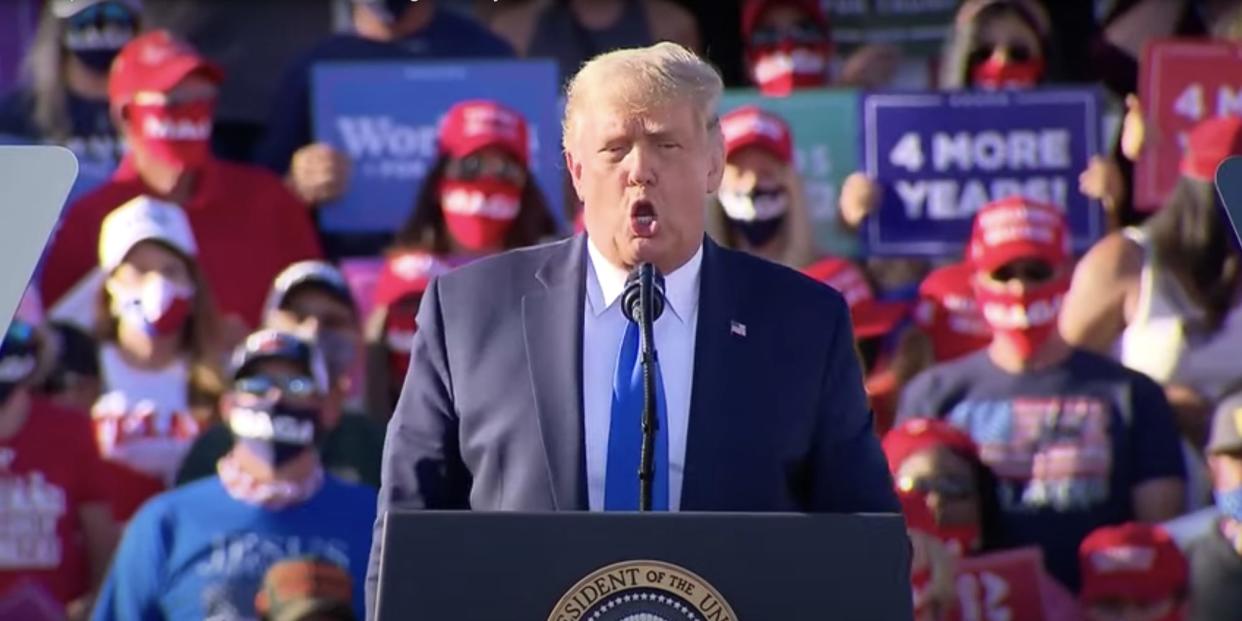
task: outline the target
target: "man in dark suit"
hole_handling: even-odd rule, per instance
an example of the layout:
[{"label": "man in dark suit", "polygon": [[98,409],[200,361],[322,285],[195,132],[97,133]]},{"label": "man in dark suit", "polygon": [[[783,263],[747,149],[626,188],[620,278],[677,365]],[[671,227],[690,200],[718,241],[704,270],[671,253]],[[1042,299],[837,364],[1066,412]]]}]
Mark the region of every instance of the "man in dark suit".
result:
[{"label": "man in dark suit", "polygon": [[871,421],[845,302],[837,292],[782,266],[720,248],[704,235],[705,202],[719,185],[725,155],[716,110],[722,84],[715,70],[679,45],[665,43],[604,54],[585,65],[568,87],[565,129],[566,164],[584,208],[585,236],[479,260],[437,279],[427,290],[418,314],[410,370],[388,431],[379,508],[545,511],[637,509],[640,396],[635,368],[636,332],[619,307],[627,274],[642,262],[652,262],[664,276],[667,307],[654,325],[661,391],[653,507],[658,510],[713,511],[897,512],[899,507]]}]

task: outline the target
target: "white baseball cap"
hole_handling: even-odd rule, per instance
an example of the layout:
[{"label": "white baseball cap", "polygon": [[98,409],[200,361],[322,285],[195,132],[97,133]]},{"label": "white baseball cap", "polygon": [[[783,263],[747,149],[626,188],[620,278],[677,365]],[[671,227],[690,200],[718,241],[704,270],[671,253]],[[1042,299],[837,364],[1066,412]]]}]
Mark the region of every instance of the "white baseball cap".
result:
[{"label": "white baseball cap", "polygon": [[149,240],[162,242],[189,257],[197,256],[197,246],[187,218],[181,207],[173,203],[142,195],[130,200],[114,210],[103,220],[99,237],[99,260],[101,271],[109,273],[118,267],[132,248],[140,242]]}]

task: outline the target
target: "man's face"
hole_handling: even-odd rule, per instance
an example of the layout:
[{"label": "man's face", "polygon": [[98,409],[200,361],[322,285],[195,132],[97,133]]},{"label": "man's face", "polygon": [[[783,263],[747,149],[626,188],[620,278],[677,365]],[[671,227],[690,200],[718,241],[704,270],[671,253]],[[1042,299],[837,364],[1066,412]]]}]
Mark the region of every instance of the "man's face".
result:
[{"label": "man's face", "polygon": [[235,382],[230,392],[225,395],[225,418],[233,406],[253,407],[259,404],[281,402],[298,408],[319,409],[322,405],[323,395],[320,394],[313,377],[295,363],[277,358],[256,363],[252,372]]},{"label": "man's face", "polygon": [[584,221],[589,237],[611,262],[628,270],[641,263],[652,262],[666,275],[693,256],[704,236],[706,198],[719,187],[723,166],[723,142],[718,130],[707,130],[689,100],[652,106],[643,111],[630,112],[616,106],[584,105],[574,122],[575,133],[566,156],[574,187],[584,206]]}]

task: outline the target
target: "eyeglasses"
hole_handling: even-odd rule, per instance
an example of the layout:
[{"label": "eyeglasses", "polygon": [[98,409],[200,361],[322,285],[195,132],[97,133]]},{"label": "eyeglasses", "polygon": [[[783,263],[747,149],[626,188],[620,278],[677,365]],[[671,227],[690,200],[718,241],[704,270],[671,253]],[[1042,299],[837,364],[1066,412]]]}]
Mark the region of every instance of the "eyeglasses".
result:
[{"label": "eyeglasses", "polygon": [[1027,283],[1037,284],[1049,281],[1055,274],[1055,268],[1045,261],[1014,261],[1004,265],[992,272],[991,279],[1001,282],[1007,282],[1015,280],[1020,280]]},{"label": "eyeglasses", "polygon": [[241,378],[235,381],[233,385],[234,391],[253,396],[264,397],[268,395],[274,390],[278,389],[284,397],[305,398],[316,395],[319,391],[315,381],[310,376],[298,376],[281,378],[262,375],[256,375]]},{"label": "eyeglasses", "polygon": [[760,27],[751,32],[750,45],[754,47],[767,47],[774,46],[786,41],[798,44],[818,44],[827,42],[828,38],[819,25],[811,21],[803,21],[788,27]]},{"label": "eyeglasses", "polygon": [[500,158],[485,158],[478,155],[472,155],[462,158],[449,160],[444,170],[445,176],[451,179],[466,181],[470,181],[482,178],[496,178],[518,185],[524,185],[528,173],[522,165],[508,159]]},{"label": "eyeglasses", "polygon": [[921,495],[925,495],[935,492],[945,499],[958,501],[971,499],[976,496],[975,487],[971,480],[961,477],[944,476],[940,477],[916,477],[904,476],[897,479],[896,484],[900,491],[917,493]]},{"label": "eyeglasses", "polygon": [[986,62],[998,50],[1005,50],[1007,58],[1011,61],[1017,63],[1027,62],[1035,58],[1035,54],[1028,46],[1021,44],[984,44],[978,46],[969,53],[968,60],[970,67]]}]

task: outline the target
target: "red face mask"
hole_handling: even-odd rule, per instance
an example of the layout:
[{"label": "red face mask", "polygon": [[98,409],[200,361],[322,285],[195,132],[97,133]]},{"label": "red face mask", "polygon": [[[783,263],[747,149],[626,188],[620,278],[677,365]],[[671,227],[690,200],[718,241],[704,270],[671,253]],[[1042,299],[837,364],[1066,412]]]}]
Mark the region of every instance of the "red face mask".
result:
[{"label": "red face mask", "polygon": [[448,231],[459,244],[469,251],[478,252],[493,250],[502,247],[504,239],[520,210],[522,188],[509,182],[496,179],[480,179],[468,181],[445,179],[440,183],[440,203]]},{"label": "red face mask", "polygon": [[972,82],[977,88],[991,89],[1014,88],[1030,88],[1035,86],[1041,78],[1044,70],[1044,62],[1038,59],[1021,62],[1006,62],[990,56],[987,60],[975,66],[971,75]]},{"label": "red face mask", "polygon": [[832,47],[830,43],[800,44],[790,41],[784,41],[779,44],[750,49],[749,54],[752,80],[765,96],[785,96],[799,88],[820,87],[828,84],[828,65]]},{"label": "red face mask", "polygon": [[935,536],[943,542],[948,550],[956,556],[968,556],[980,547],[981,530],[977,524],[965,524],[967,525],[944,526],[936,525]]},{"label": "red face mask", "polygon": [[389,312],[384,327],[384,341],[388,355],[390,377],[395,381],[403,380],[407,372],[411,356],[412,339],[417,329],[415,318],[412,314]]},{"label": "red face mask", "polygon": [[172,105],[144,105],[132,104],[126,107],[130,126],[129,140],[159,160],[184,169],[198,168],[210,159],[210,140],[215,103],[212,99],[192,102]]},{"label": "red face mask", "polygon": [[992,330],[994,337],[1007,340],[1023,359],[1029,359],[1046,341],[1057,327],[1057,321],[1064,295],[1069,289],[1069,278],[1063,276],[1040,286],[1028,288],[1020,295],[1004,290],[975,285],[976,300],[980,310]]}]

